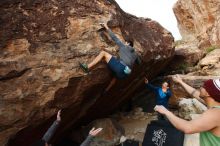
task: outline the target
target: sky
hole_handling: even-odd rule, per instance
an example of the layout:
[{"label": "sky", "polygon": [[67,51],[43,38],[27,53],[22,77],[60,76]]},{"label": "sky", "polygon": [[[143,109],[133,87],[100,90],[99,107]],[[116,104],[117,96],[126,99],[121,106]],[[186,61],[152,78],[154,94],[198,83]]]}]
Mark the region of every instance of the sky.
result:
[{"label": "sky", "polygon": [[177,22],[174,14],[172,8],[177,0],[115,0],[124,11],[129,13],[138,17],[142,17],[149,18],[158,22],[165,28],[171,32],[175,39],[176,40],[182,39],[181,38],[177,25]]}]

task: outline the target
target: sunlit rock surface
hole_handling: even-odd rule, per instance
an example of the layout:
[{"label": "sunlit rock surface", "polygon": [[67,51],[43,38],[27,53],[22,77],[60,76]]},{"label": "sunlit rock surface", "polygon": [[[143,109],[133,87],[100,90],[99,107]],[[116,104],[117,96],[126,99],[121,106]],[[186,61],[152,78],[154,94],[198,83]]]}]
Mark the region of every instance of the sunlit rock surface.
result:
[{"label": "sunlit rock surface", "polygon": [[219,35],[220,25],[220,12],[219,10],[220,4],[219,0],[178,0],[173,9],[178,22],[178,24],[179,30],[182,36],[184,41],[190,42],[194,41],[201,48],[207,48],[205,47],[220,45],[220,39]]},{"label": "sunlit rock surface", "polygon": [[200,70],[199,70],[197,74],[201,74],[207,76],[220,76],[220,49],[216,49],[212,51],[205,56],[198,64],[198,66],[202,69]]},{"label": "sunlit rock surface", "polygon": [[191,99],[186,99],[184,98],[180,100],[179,103],[179,116],[183,118],[183,119],[190,120],[191,120],[196,117],[196,114],[201,114],[208,109],[207,108],[207,107],[196,99],[195,98]]},{"label": "sunlit rock surface", "polygon": [[214,49],[218,49],[220,45],[220,31],[219,33],[220,27],[220,14],[219,7],[220,9],[220,4],[219,0],[178,0],[175,4],[173,8],[174,13],[178,22],[178,26],[182,39],[177,41],[176,44],[175,55],[174,59],[168,69],[175,73],[191,73],[191,75],[204,76],[210,75],[213,76],[219,76],[219,70],[220,66],[218,65],[206,67],[201,69],[199,65],[195,67],[191,67],[196,65],[203,58],[205,54],[207,54]]}]

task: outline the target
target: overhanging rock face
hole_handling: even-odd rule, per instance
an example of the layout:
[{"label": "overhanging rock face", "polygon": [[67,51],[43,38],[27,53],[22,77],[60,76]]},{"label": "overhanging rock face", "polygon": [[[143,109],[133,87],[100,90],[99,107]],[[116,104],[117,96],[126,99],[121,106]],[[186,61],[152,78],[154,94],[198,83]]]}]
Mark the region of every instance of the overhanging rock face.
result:
[{"label": "overhanging rock face", "polygon": [[[43,132],[47,129],[58,109],[63,109],[62,116],[62,123],[55,137],[54,143],[69,129],[81,121],[86,121],[101,117],[109,113],[118,106],[125,100],[129,98],[143,86],[143,77],[146,73],[150,78],[158,74],[167,64],[174,52],[172,35],[156,22],[149,19],[138,18],[122,11],[114,1],[89,0],[55,0],[51,1],[47,0],[8,0],[0,2],[0,49],[1,47],[0,57],[0,145],[6,145],[11,137],[10,145],[29,145],[41,136]],[[134,46],[141,50],[142,65],[136,65],[130,77],[122,81],[118,81],[106,96],[100,96],[101,92],[108,84],[112,76],[105,64],[101,63],[95,67],[89,75],[83,75],[78,66],[78,62],[90,62],[102,49],[106,49],[114,54],[117,47],[107,36],[99,24],[101,22],[108,22],[109,27],[122,39],[129,39],[134,40]]]}]

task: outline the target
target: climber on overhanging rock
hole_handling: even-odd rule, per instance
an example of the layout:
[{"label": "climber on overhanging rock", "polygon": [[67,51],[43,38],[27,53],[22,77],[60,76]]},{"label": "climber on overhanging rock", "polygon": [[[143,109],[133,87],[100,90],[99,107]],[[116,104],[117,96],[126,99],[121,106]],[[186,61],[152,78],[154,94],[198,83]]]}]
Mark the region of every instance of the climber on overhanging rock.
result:
[{"label": "climber on overhanging rock", "polygon": [[125,79],[130,73],[131,75],[132,68],[135,62],[138,64],[142,63],[141,62],[139,55],[136,53],[134,48],[133,47],[133,42],[131,41],[126,41],[126,44],[122,43],[122,41],[118,39],[114,33],[110,30],[106,23],[105,24],[101,23],[100,25],[106,29],[109,35],[116,44],[118,45],[119,49],[119,58],[116,57],[105,51],[101,51],[97,57],[90,63],[88,65],[84,63],[80,63],[80,67],[84,70],[84,72],[88,73],[93,66],[94,66],[104,58],[109,67],[113,73],[114,75],[114,77],[108,86],[105,90],[106,93],[115,83],[117,78],[118,79]]},{"label": "climber on overhanging rock", "polygon": [[102,131],[102,128],[96,128],[98,129],[92,128],[89,133],[88,137],[87,137],[85,141],[84,139],[84,142],[79,146],[90,146],[90,142],[91,143],[93,138],[99,133]]},{"label": "climber on overhanging rock", "polygon": [[[168,108],[168,103],[169,99],[171,96],[171,91],[170,91],[168,82],[164,81],[161,86],[162,87],[153,86],[153,85],[149,83],[148,79],[145,76],[144,80],[146,85],[146,88],[152,91],[156,94],[156,105],[162,105],[167,108]],[[165,118],[161,115],[159,115],[158,119],[162,120]]]},{"label": "climber on overhanging rock", "polygon": [[171,112],[164,107],[162,106],[157,106],[155,107],[155,111],[157,111],[162,114],[165,115],[174,126],[185,133],[191,134],[196,133],[200,133],[200,146],[220,146],[220,79],[212,79],[205,81],[202,87],[198,90],[195,89],[184,82],[183,81],[180,76],[177,75],[173,77],[173,80],[178,83],[184,88],[186,92],[195,98],[201,101],[208,106],[209,109],[202,114],[199,118],[189,121],[183,120],[176,116]]},{"label": "climber on overhanging rock", "polygon": [[49,141],[54,134],[59,125],[59,124],[61,120],[61,115],[60,117],[61,113],[61,110],[59,110],[57,114],[57,118],[55,122],[54,120],[54,122],[44,135],[42,139],[38,140],[37,142],[32,145],[34,146],[47,146],[49,145]]}]

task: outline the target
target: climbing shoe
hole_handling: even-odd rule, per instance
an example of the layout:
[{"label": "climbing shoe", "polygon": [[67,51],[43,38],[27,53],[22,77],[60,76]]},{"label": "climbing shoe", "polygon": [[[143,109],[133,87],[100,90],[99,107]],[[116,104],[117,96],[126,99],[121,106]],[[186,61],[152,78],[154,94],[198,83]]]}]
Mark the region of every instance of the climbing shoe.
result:
[{"label": "climbing shoe", "polygon": [[89,73],[88,65],[84,63],[79,63],[80,68],[86,73]]}]

